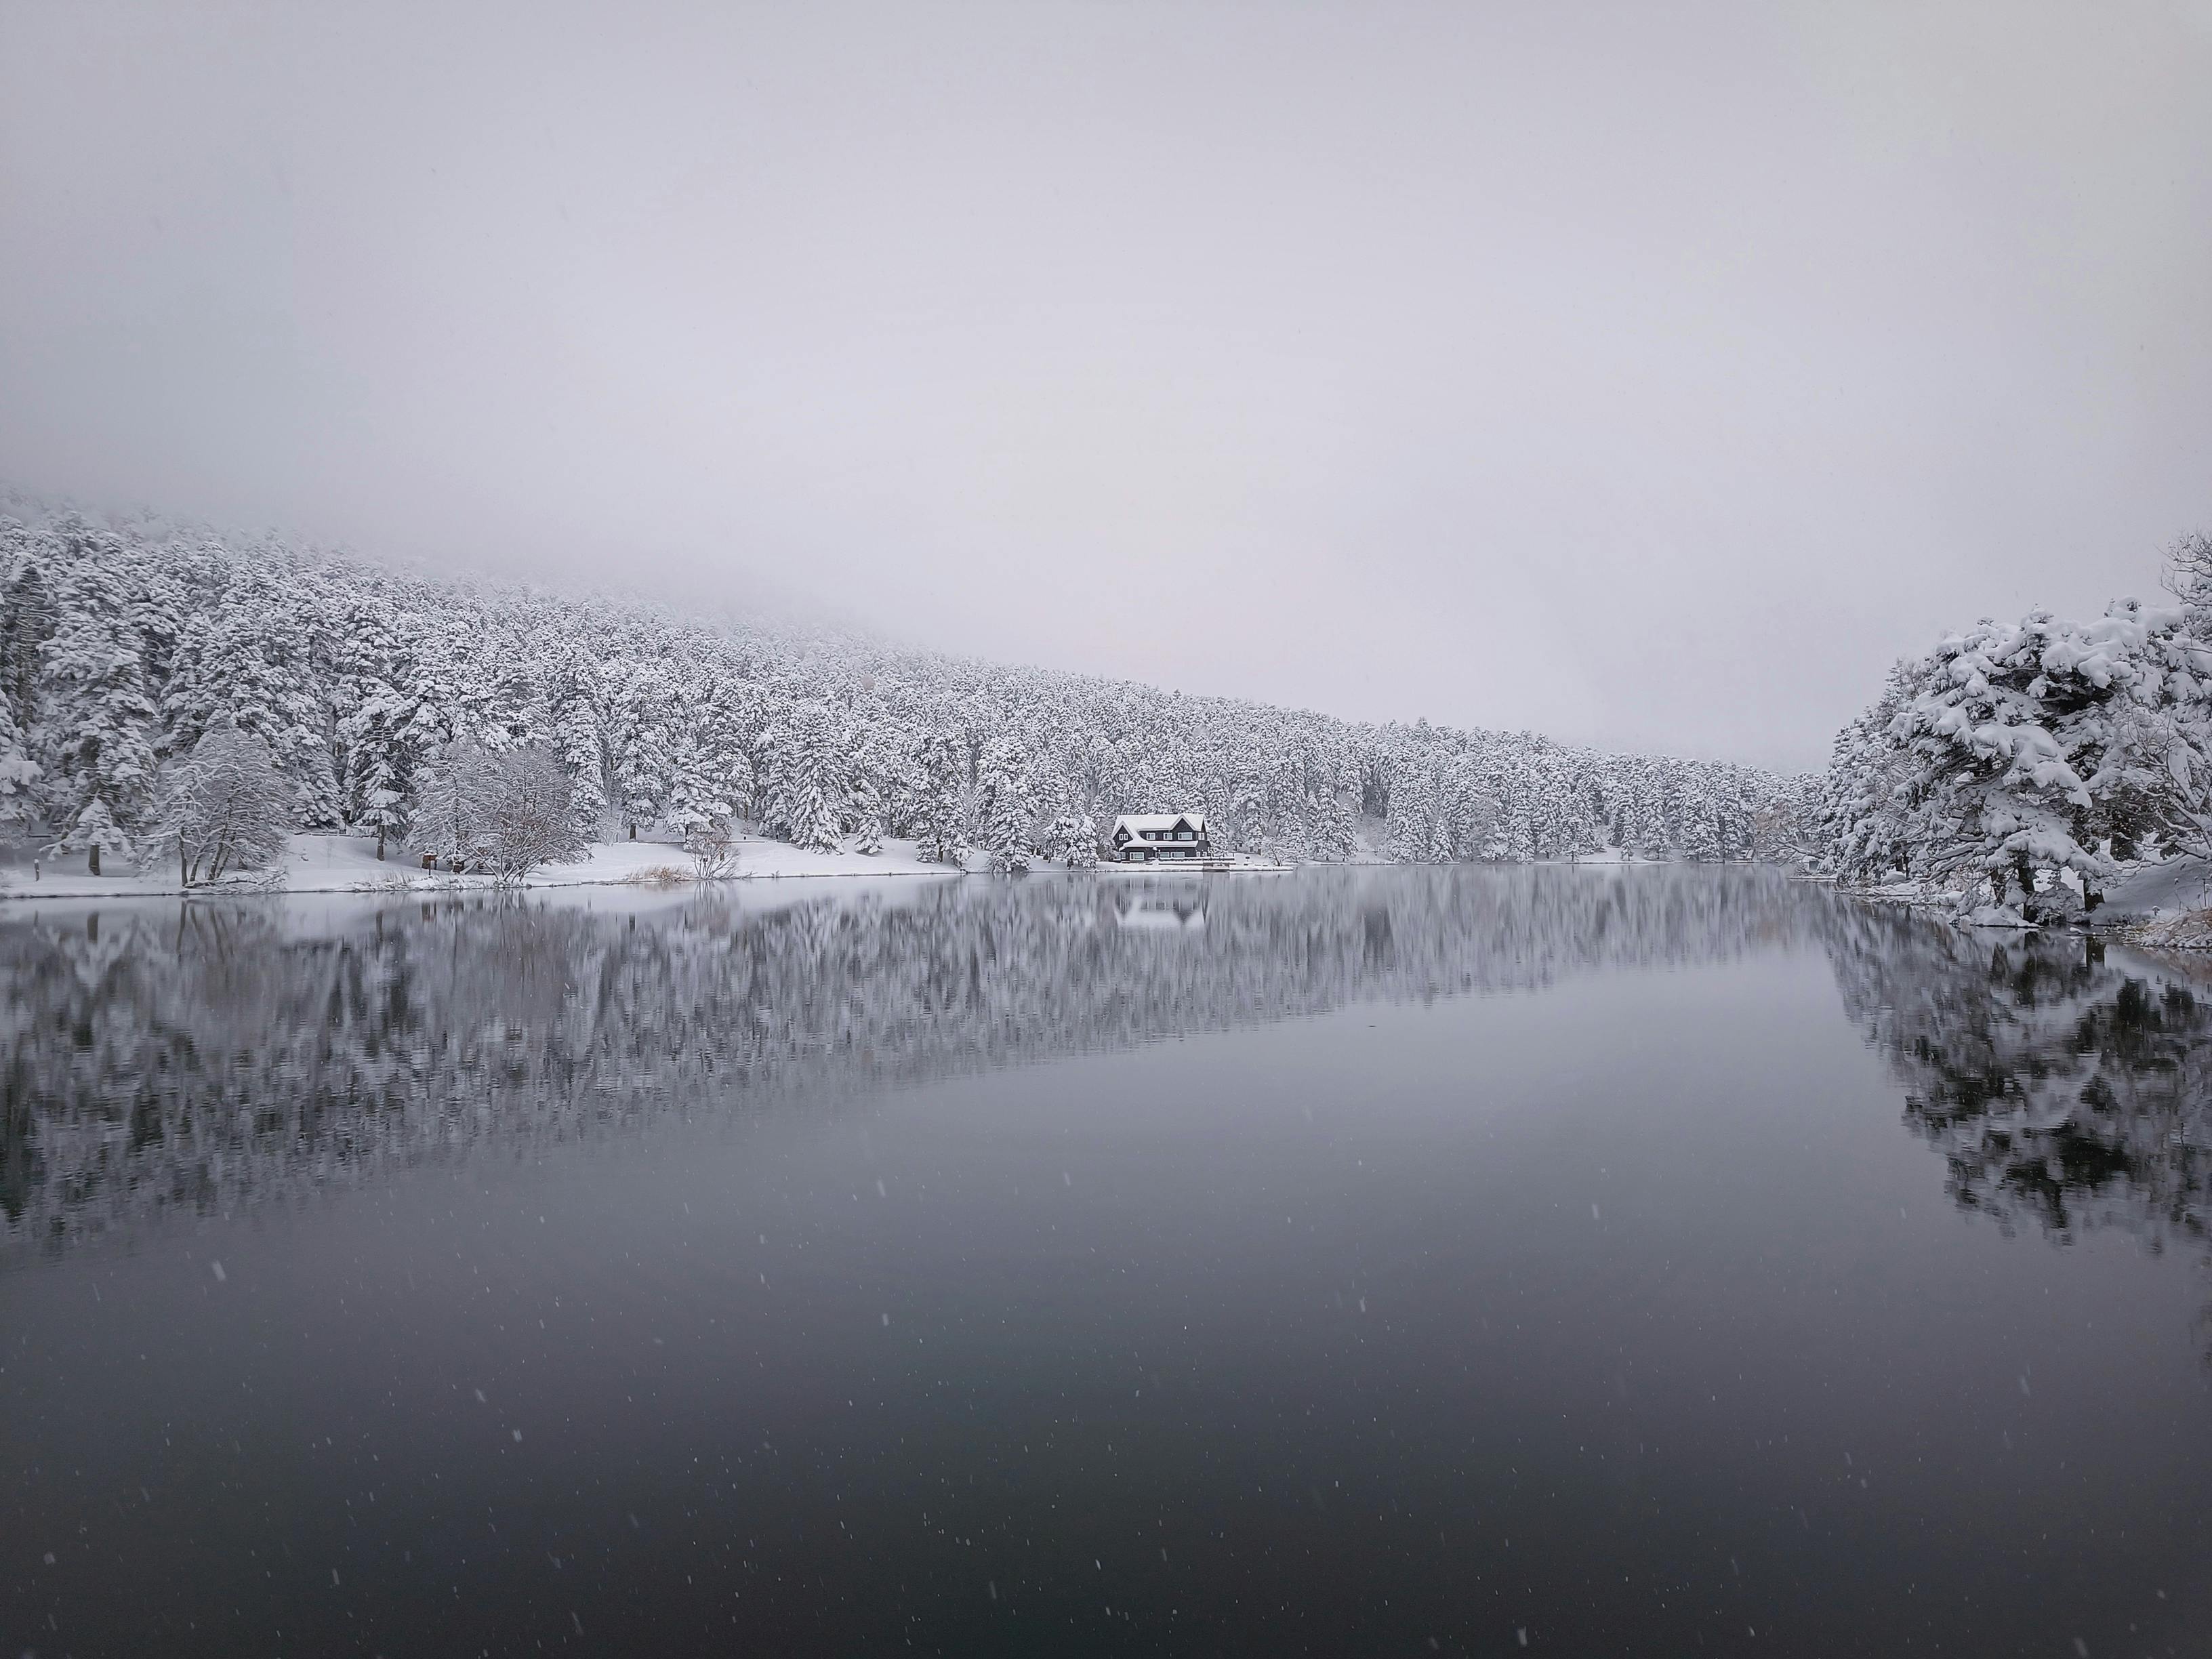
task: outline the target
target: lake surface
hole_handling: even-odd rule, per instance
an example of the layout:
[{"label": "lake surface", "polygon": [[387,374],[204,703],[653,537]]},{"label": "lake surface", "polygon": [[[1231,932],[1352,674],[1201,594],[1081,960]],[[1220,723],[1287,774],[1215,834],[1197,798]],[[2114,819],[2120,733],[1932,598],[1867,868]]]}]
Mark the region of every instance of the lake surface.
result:
[{"label": "lake surface", "polygon": [[0,908],[0,1651],[8,1655],[709,1653],[2199,1654],[2212,1650],[2212,1287],[2204,1242],[2212,1145],[2212,997],[2190,963],[1945,929],[1759,872],[1541,868],[763,884],[709,896]]}]

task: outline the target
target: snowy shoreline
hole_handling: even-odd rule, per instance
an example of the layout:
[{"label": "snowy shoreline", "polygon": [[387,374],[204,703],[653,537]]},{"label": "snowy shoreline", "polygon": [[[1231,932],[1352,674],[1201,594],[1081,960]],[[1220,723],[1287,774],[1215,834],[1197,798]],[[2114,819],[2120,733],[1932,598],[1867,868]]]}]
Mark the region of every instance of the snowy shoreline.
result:
[{"label": "snowy shoreline", "polygon": [[[0,904],[44,900],[351,896],[378,898],[438,897],[503,891],[491,877],[423,871],[404,853],[377,861],[372,838],[321,833],[293,835],[280,865],[283,880],[268,887],[185,888],[171,870],[90,876],[80,854],[65,867],[46,866],[34,876],[22,865],[0,869]],[[659,841],[594,842],[586,860],[544,866],[519,884],[525,890],[609,889],[672,896],[690,889],[775,882],[863,881],[913,878],[950,879],[989,872],[985,856],[974,854],[963,866],[924,861],[913,842],[886,839],[877,854],[817,852],[764,837],[740,839],[735,867],[720,877],[702,878],[682,847]],[[2006,931],[2070,931],[2147,948],[2212,951],[2212,867],[2195,860],[2178,859],[2132,870],[2111,892],[2094,920],[2038,929],[2023,923],[1951,917],[1959,925]],[[1304,866],[1251,858],[1231,868],[1101,865],[1084,873],[1121,878],[1287,873]],[[1911,882],[1858,887],[1811,876],[1862,902],[1942,913],[1952,901]],[[1561,861],[1589,867],[1626,867],[1644,863],[1614,854]],[[1327,867],[1406,867],[1368,859]],[[1066,873],[1060,866],[1039,862],[1036,874]]]},{"label": "snowy shoreline", "polygon": [[[0,903],[44,899],[268,896],[343,894],[400,897],[501,890],[491,877],[423,871],[410,856],[395,852],[384,861],[375,860],[372,838],[328,834],[293,835],[278,866],[283,879],[264,889],[244,886],[185,888],[170,868],[93,876],[84,869],[82,854],[68,861],[70,867],[0,869]],[[886,839],[878,854],[817,852],[769,839],[748,837],[738,842],[735,867],[720,877],[702,878],[682,847],[655,841],[594,842],[586,860],[544,866],[519,884],[528,890],[600,886],[657,890],[760,881],[956,878],[988,872],[981,854],[961,866],[924,861],[914,842]],[[1283,873],[1297,866],[1257,860],[1227,870],[1186,871],[1165,866],[1099,866],[1099,872],[1118,875]],[[1060,868],[1040,863],[1039,873]]]},{"label": "snowy shoreline", "polygon": [[[200,899],[346,896],[399,898],[502,891],[609,888],[645,893],[769,882],[884,879],[916,877],[945,879],[990,873],[988,854],[972,852],[960,866],[925,861],[914,842],[885,837],[878,854],[817,852],[762,836],[739,838],[735,867],[720,876],[702,877],[680,845],[653,840],[594,842],[586,860],[543,866],[517,886],[501,889],[492,877],[423,871],[410,856],[395,850],[385,861],[374,859],[373,838],[313,831],[292,835],[279,866],[284,879],[263,889],[248,884],[185,888],[167,866],[150,872],[88,874],[80,854],[61,867],[0,864],[0,904],[41,900],[174,897]],[[1225,870],[1218,860],[1187,867],[1167,862],[1133,865],[1102,863],[1074,872],[1117,879],[1292,873],[1302,869],[1398,869],[1424,867],[1370,856],[1320,864],[1299,864],[1236,854]],[[1672,861],[1628,858],[1612,848],[1595,855],[1537,861],[1599,869],[1662,866]],[[1070,873],[1065,866],[1039,860],[1030,872],[1040,876]]]},{"label": "snowy shoreline", "polygon": [[1942,915],[1960,927],[2003,932],[2071,932],[2144,947],[2168,950],[2212,951],[2212,863],[2183,855],[2127,869],[2093,915],[2051,924],[2030,923],[1987,907],[1969,915],[1956,915],[1956,896],[1912,880],[1861,885],[1817,876],[1846,896],[1869,902],[1893,904]]}]

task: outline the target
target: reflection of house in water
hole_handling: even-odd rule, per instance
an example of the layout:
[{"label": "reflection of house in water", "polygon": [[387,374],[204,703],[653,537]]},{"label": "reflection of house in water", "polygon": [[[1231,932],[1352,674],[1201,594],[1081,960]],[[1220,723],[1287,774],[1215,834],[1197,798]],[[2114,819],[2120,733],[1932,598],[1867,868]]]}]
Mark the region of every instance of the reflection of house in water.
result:
[{"label": "reflection of house in water", "polygon": [[1206,897],[1189,891],[1188,884],[1174,884],[1185,890],[1173,894],[1159,892],[1118,893],[1115,896],[1115,922],[1119,927],[1174,932],[1196,932],[1206,927]]},{"label": "reflection of house in water", "polygon": [[[1158,863],[1099,882],[911,883],[895,903],[844,890],[778,900],[718,890],[651,914],[482,896],[313,907],[0,904],[0,1280],[17,1249],[58,1252],[119,1230],[326,1193],[431,1162],[639,1133],[671,1114],[824,1098],[1387,1000],[1531,989],[1601,968],[1701,963],[1838,935],[1837,957],[1876,958],[1846,981],[1878,1002],[1905,1001],[1880,959],[1898,951],[1883,915],[1778,873],[1669,866],[1601,873],[1567,866],[1316,870],[1284,883],[1191,880],[1187,866]],[[2212,1100],[2212,1080],[2192,1070],[2177,1084],[2189,1100]],[[497,1042],[462,1041],[442,1033],[504,1033]]]},{"label": "reflection of house in water", "polygon": [[1200,812],[1172,814],[1125,814],[1117,817],[1109,839],[1111,859],[1124,863],[1191,860],[1205,857],[1211,852],[1204,814]]}]

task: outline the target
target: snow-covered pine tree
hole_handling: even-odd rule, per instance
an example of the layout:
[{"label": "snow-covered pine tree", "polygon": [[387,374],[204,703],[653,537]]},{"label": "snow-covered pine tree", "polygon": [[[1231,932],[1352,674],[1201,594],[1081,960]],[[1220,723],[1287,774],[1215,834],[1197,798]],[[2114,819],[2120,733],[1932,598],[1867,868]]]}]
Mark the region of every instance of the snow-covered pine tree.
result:
[{"label": "snow-covered pine tree", "polygon": [[1923,763],[1898,733],[1897,719],[1924,690],[1931,668],[1927,661],[1904,660],[1892,665],[1878,700],[1844,726],[1835,738],[1830,764],[1820,781],[1813,810],[1812,836],[1819,848],[1818,866],[1825,872],[1849,884],[1866,884],[1906,874],[1917,852],[1909,827],[1927,784]]},{"label": "snow-covered pine tree", "polygon": [[52,581],[61,568],[61,556],[54,535],[47,529],[34,530],[16,519],[0,517],[0,698],[9,702],[27,742],[37,728],[45,688],[42,645],[56,627]]},{"label": "snow-covered pine tree", "polygon": [[1264,780],[1249,775],[1221,787],[1220,793],[1231,803],[1218,833],[1229,851],[1256,855],[1266,852],[1271,837],[1268,793]]},{"label": "snow-covered pine tree", "polygon": [[659,662],[618,659],[600,665],[599,678],[607,696],[602,726],[614,789],[614,803],[629,839],[635,840],[639,828],[657,822],[665,807],[671,770],[672,695],[665,671]]},{"label": "snow-covered pine tree", "polygon": [[1098,836],[1095,822],[1087,815],[1070,811],[1057,814],[1045,831],[1043,854],[1047,859],[1072,869],[1093,867],[1098,863]]},{"label": "snow-covered pine tree", "polygon": [[29,822],[37,806],[36,787],[42,771],[39,764],[31,757],[27,740],[15,717],[4,691],[0,691],[0,831],[18,830]]},{"label": "snow-covered pine tree", "polygon": [[1351,858],[1358,848],[1357,824],[1358,787],[1356,764],[1350,754],[1340,751],[1325,760],[1315,784],[1318,792],[1315,803],[1310,855],[1324,862],[1340,862]]},{"label": "snow-covered pine tree", "polygon": [[1694,777],[1686,781],[1679,797],[1680,814],[1679,850],[1684,857],[1697,862],[1717,862],[1724,856],[1721,811],[1712,794],[1710,778]]},{"label": "snow-covered pine tree", "polygon": [[1033,855],[1030,836],[1035,811],[1030,784],[1022,766],[1019,753],[1011,743],[1001,741],[987,749],[981,760],[978,780],[984,794],[981,841],[995,872],[1017,874],[1028,869]]},{"label": "snow-covered pine tree", "polygon": [[406,836],[418,772],[438,741],[434,717],[422,692],[418,668],[404,642],[387,597],[374,592],[349,608],[337,643],[330,701],[336,717],[335,745],[343,820],[376,836],[378,860],[386,858],[389,843]]},{"label": "snow-covered pine tree", "polygon": [[880,852],[884,829],[885,807],[876,781],[864,766],[855,766],[850,777],[845,809],[845,820],[851,827],[850,851],[871,856]]},{"label": "snow-covered pine tree", "polygon": [[1415,751],[1401,758],[1392,768],[1386,827],[1390,857],[1402,862],[1428,862],[1435,860],[1438,839],[1439,791],[1434,766],[1423,756]]},{"label": "snow-covered pine tree", "polygon": [[1492,842],[1497,814],[1496,803],[1471,758],[1456,757],[1444,774],[1439,817],[1444,832],[1439,839],[1448,858],[1461,860],[1482,859]]},{"label": "snow-covered pine tree", "polygon": [[2130,790],[2156,791],[2158,781],[2112,750],[2131,706],[2154,708],[2165,677],[2146,653],[2154,633],[2178,633],[2182,617],[2122,602],[2094,624],[2075,624],[2038,611],[2017,624],[1984,623],[1943,641],[1930,656],[1925,689],[1892,721],[1892,734],[1918,762],[1923,782],[1905,825],[1916,872],[1942,883],[1990,884],[1989,898],[2033,920],[2057,902],[2038,878],[2045,872],[2072,872],[2093,904],[2115,865],[2100,843],[2101,817]]},{"label": "snow-covered pine tree", "polygon": [[549,696],[550,746],[562,763],[570,781],[572,801],[579,832],[587,842],[605,834],[609,803],[607,764],[594,672],[589,662],[573,648],[560,654],[551,669]]},{"label": "snow-covered pine tree", "polygon": [[101,855],[127,855],[149,796],[156,766],[154,744],[155,715],[128,613],[131,599],[123,563],[94,556],[81,558],[69,568],[58,588],[56,630],[41,646],[41,664],[46,694],[43,734],[61,832],[48,854],[86,851],[92,872],[99,874]]},{"label": "snow-covered pine tree", "polygon": [[724,791],[723,772],[701,741],[688,730],[677,734],[667,819],[668,826],[678,832],[686,848],[696,849],[713,841],[726,838],[733,809]]},{"label": "snow-covered pine tree", "polygon": [[766,825],[797,846],[825,852],[835,850],[843,832],[842,809],[850,787],[834,715],[825,705],[811,702],[791,708],[770,747],[775,757]]},{"label": "snow-covered pine tree", "polygon": [[227,722],[262,738],[301,798],[303,820],[312,827],[334,827],[341,816],[322,717],[325,700],[319,695],[301,620],[269,581],[257,579],[237,583],[202,626],[181,630],[161,701],[169,752],[188,752],[204,732]]},{"label": "snow-covered pine tree", "polygon": [[926,733],[916,743],[912,769],[915,781],[915,833],[920,856],[927,861],[951,865],[961,863],[963,836],[963,793],[967,781],[965,757],[957,738],[940,730]]}]

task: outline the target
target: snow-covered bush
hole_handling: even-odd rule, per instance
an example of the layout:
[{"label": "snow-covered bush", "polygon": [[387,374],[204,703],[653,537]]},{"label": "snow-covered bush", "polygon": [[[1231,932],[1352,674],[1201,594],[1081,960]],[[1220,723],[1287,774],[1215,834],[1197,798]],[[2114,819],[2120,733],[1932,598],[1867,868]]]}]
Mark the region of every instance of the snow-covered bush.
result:
[{"label": "snow-covered bush", "polygon": [[696,880],[705,882],[727,879],[737,872],[740,860],[738,844],[734,837],[726,834],[695,839],[687,848],[692,859]]}]

